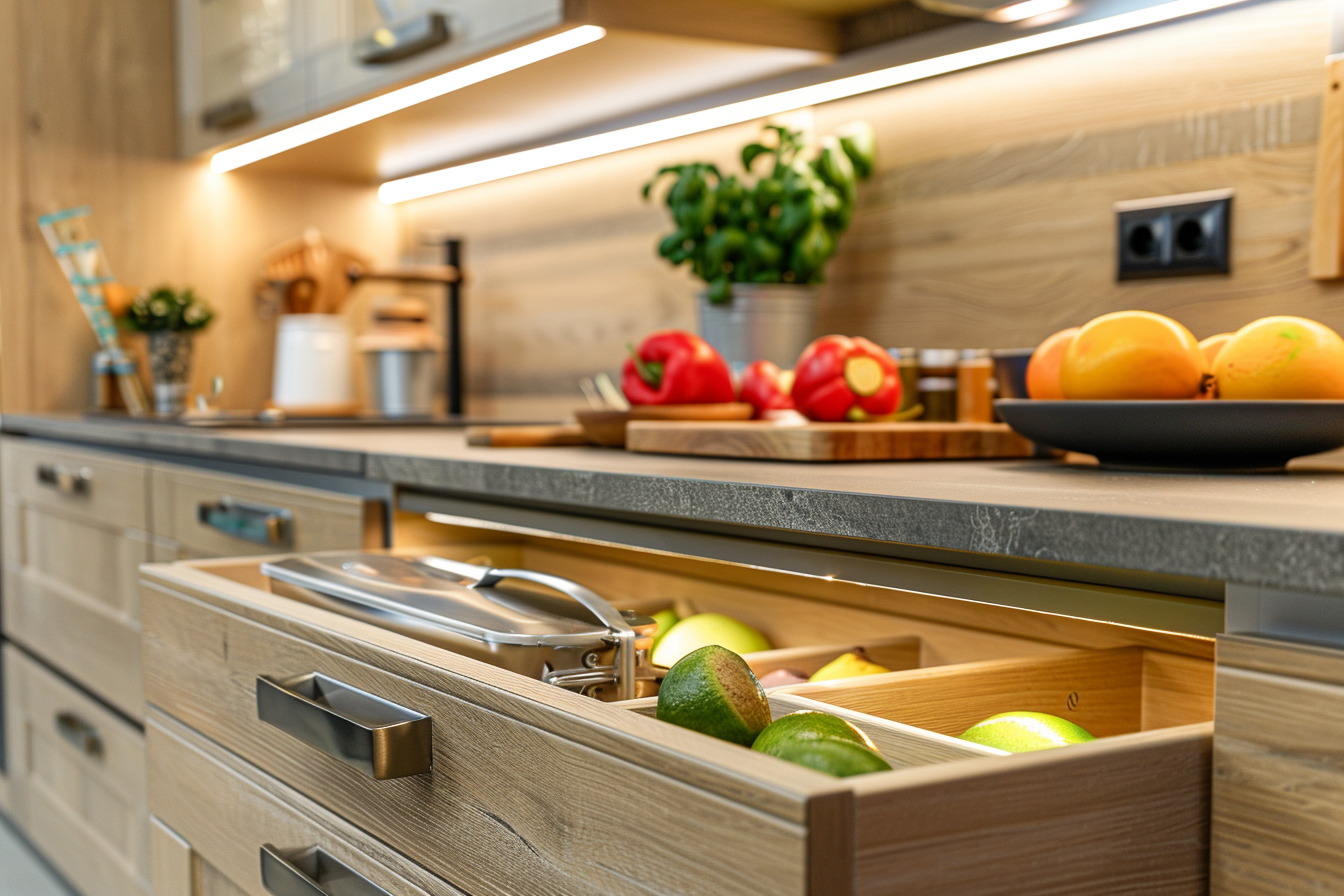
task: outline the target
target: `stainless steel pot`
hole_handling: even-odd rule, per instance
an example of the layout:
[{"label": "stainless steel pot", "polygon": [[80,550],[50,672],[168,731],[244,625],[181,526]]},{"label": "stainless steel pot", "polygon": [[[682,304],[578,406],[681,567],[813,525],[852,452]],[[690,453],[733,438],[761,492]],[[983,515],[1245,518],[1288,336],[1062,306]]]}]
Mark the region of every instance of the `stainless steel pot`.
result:
[{"label": "stainless steel pot", "polygon": [[730,302],[717,305],[710,303],[704,291],[698,297],[700,335],[718,351],[735,371],[756,360],[769,360],[786,369],[792,368],[803,350],[816,336],[816,312],[819,290],[812,286],[781,284],[733,284]]},{"label": "stainless steel pot", "polygon": [[365,350],[364,355],[371,405],[384,416],[391,417],[427,416],[433,412],[433,404],[437,353],[431,350],[395,349]]}]

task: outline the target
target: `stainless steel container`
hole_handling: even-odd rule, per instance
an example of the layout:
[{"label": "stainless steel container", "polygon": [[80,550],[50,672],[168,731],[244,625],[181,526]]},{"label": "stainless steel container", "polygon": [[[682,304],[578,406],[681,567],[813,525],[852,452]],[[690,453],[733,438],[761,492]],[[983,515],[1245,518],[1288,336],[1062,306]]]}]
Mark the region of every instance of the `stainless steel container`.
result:
[{"label": "stainless steel container", "polygon": [[433,406],[437,352],[433,350],[393,349],[363,350],[369,389],[370,402],[375,410],[386,417],[404,417],[427,416],[433,413]]},{"label": "stainless steel container", "polygon": [[770,360],[785,369],[792,369],[803,349],[816,337],[816,312],[819,290],[811,286],[780,284],[733,284],[731,301],[719,305],[711,304],[703,291],[698,298],[700,335],[716,349],[736,372],[755,360]]},{"label": "stainless steel container", "polygon": [[495,569],[429,556],[410,558],[379,554],[340,553],[299,556],[262,564],[273,592],[375,624],[484,662],[604,700],[630,699],[655,694],[664,671],[648,663],[656,622],[635,612],[616,610],[596,593],[567,579],[528,570]]}]

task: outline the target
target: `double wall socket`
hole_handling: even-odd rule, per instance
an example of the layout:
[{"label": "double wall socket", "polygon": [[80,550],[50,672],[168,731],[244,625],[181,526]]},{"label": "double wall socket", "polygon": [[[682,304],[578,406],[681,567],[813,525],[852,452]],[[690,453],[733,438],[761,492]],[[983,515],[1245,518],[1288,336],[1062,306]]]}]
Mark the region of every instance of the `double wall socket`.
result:
[{"label": "double wall socket", "polygon": [[1118,242],[1117,280],[1212,274],[1230,273],[1231,189],[1116,203]]}]

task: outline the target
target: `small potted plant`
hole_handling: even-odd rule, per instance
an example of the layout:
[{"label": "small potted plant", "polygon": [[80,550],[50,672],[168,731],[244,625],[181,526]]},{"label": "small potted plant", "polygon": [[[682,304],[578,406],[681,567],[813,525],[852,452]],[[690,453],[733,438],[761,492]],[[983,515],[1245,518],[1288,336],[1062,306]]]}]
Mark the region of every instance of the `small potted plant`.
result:
[{"label": "small potted plant", "polygon": [[190,288],[180,290],[165,285],[139,293],[130,303],[122,317],[127,329],[147,333],[155,412],[160,415],[180,414],[185,408],[189,385],[194,334],[208,325],[214,317],[214,310]]},{"label": "small potted plant", "polygon": [[699,298],[701,335],[736,367],[762,358],[790,368],[801,351],[814,337],[817,285],[823,282],[825,266],[852,218],[858,182],[872,175],[876,136],[867,122],[852,122],[809,149],[800,132],[781,125],[766,126],[767,139],[746,145],[741,152],[744,175],[723,175],[713,163],[693,163],[664,167],[644,188],[645,199],[667,174],[675,177],[664,198],[676,229],[661,240],[657,252],[674,265],[686,264],[706,285]]}]

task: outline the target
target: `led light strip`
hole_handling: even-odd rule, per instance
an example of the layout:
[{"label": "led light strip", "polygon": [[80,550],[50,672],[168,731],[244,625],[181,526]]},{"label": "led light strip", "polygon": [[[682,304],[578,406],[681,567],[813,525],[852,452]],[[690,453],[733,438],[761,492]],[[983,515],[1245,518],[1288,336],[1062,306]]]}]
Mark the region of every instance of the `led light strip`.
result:
[{"label": "led light strip", "polygon": [[606,35],[605,29],[597,26],[584,25],[542,39],[307,121],[217,153],[211,159],[210,168],[217,173],[226,172],[389,114],[597,41]]},{"label": "led light strip", "polygon": [[638,125],[386,182],[379,189],[379,199],[386,204],[393,204],[723,127],[895,86],[1233,5],[1245,0],[1176,0],[1168,3],[967,50]]}]

